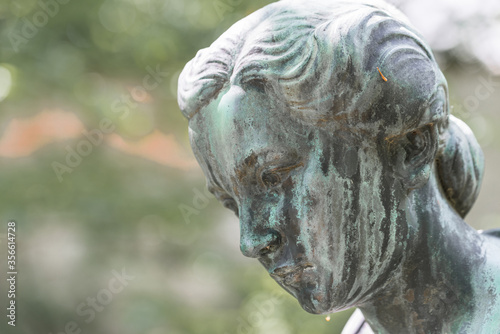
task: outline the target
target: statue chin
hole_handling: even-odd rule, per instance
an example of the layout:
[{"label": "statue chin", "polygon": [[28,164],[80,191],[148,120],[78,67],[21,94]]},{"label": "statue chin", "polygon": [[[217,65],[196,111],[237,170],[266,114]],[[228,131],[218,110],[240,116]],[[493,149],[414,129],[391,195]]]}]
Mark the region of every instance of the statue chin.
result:
[{"label": "statue chin", "polygon": [[331,313],[331,306],[326,304],[329,299],[324,291],[320,291],[318,283],[304,282],[305,281],[298,282],[292,285],[275,279],[278,284],[295,298],[303,309],[309,313],[314,314],[322,314]]},{"label": "statue chin", "polygon": [[349,308],[352,306],[346,306],[345,302],[336,301],[332,298],[333,296],[329,293],[330,289],[323,288],[318,284],[313,285],[309,283],[306,287],[304,287],[296,293],[291,293],[297,300],[302,308],[309,313],[318,315],[323,314],[328,314],[341,311]]},{"label": "statue chin", "polygon": [[329,308],[321,302],[316,301],[311,298],[304,300],[298,300],[302,308],[309,313],[317,315],[333,313],[334,311]]},{"label": "statue chin", "polygon": [[345,282],[332,286],[331,281],[325,277],[331,277],[331,272],[317,266],[312,266],[303,270],[287,271],[288,275],[271,275],[280,286],[294,297],[305,311],[312,314],[328,314],[348,309],[355,306],[359,300],[350,299],[352,287],[347,286]]},{"label": "statue chin", "polygon": [[309,282],[305,282],[301,288],[294,293],[285,287],[297,300],[303,309],[309,313],[318,315],[321,314],[330,314],[350,309],[364,303],[365,301],[363,297],[367,291],[356,288],[356,293],[353,294],[353,286],[349,286],[344,282],[333,286],[326,280],[324,281],[320,279],[319,281],[313,283]]},{"label": "statue chin", "polygon": [[350,307],[336,305],[332,305],[332,302],[324,292],[316,291],[306,291],[308,292],[301,293],[297,299],[302,308],[309,313],[317,315],[324,314],[329,314],[341,311],[350,308]]}]

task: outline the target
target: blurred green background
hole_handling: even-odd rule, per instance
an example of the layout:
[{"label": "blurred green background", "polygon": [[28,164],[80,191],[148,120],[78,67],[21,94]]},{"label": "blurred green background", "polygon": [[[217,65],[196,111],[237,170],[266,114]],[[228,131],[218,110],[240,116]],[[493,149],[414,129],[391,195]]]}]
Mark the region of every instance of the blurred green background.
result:
[{"label": "blurred green background", "polygon": [[[73,321],[82,333],[131,334],[237,333],[252,334],[339,333],[350,311],[333,315],[328,323],[323,316],[309,315],[269,277],[257,261],[245,258],[239,252],[238,220],[205,192],[205,181],[189,147],[186,122],[179,111],[176,101],[177,78],[184,65],[199,49],[209,45],[234,22],[272,1],[212,0],[58,0],[1,0],[0,5],[0,248],[0,299],[3,308],[7,306],[6,232],[9,219],[17,222],[18,277],[17,286],[17,327],[7,326],[5,314],[0,324],[0,333],[63,333]],[[500,6],[493,2],[394,1],[404,11],[430,42],[448,79],[454,113],[473,128],[485,152],[487,168],[482,194],[466,221],[478,229],[500,227],[500,178],[496,173],[500,160],[500,14]],[[119,293],[110,293],[109,282],[122,270],[132,277]],[[90,320],[92,297],[99,304]]]}]

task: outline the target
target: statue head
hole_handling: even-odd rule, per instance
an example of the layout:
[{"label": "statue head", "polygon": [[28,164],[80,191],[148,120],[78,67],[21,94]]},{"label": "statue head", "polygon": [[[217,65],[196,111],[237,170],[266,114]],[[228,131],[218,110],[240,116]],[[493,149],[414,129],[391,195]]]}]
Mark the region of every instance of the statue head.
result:
[{"label": "statue head", "polygon": [[465,216],[477,197],[483,168],[481,150],[467,126],[449,114],[447,83],[429,47],[401,13],[385,3],[374,1],[296,1],[282,0],[266,7],[239,21],[209,47],[200,51],[186,66],[180,77],[178,99],[181,110],[188,120],[191,145],[207,179],[207,187],[226,207],[234,211],[240,221],[240,246],[243,254],[258,259],[280,285],[298,299],[303,308],[312,313],[334,312],[363,303],[392,278],[419,229],[419,222],[427,202],[446,207],[458,218]]}]

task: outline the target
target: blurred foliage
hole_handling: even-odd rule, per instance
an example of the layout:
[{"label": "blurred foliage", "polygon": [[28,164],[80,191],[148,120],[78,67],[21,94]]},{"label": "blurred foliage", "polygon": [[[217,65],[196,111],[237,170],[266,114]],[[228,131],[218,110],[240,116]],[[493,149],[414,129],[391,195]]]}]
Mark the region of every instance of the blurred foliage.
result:
[{"label": "blurred foliage", "polygon": [[[68,322],[75,321],[84,333],[126,334],[243,333],[264,334],[339,333],[350,311],[333,315],[329,323],[323,317],[308,314],[270,278],[257,261],[244,258],[238,251],[238,222],[213,199],[199,196],[204,192],[204,180],[199,169],[177,168],[134,156],[106,145],[98,145],[61,183],[53,172],[52,162],[64,162],[67,146],[75,147],[84,136],[53,142],[29,155],[12,158],[1,157],[0,233],[5,233],[6,222],[11,218],[18,222],[18,327],[14,329],[0,321],[0,333],[62,333]],[[4,134],[14,119],[26,119],[45,110],[61,110],[76,115],[88,130],[98,128],[103,117],[111,119],[116,126],[115,135],[137,142],[156,130],[172,135],[192,161],[187,137],[186,124],[176,104],[176,80],[184,65],[201,47],[206,47],[233,23],[272,1],[212,0],[72,0],[20,0],[0,2],[0,134]],[[500,164],[498,125],[500,121],[493,107],[500,104],[497,93],[486,103],[481,100],[481,112],[460,109],[460,114],[478,133],[491,161]],[[447,52],[441,59],[449,77],[452,105],[463,106],[465,98],[477,87],[479,77],[488,75],[479,65],[469,63],[465,71]],[[123,269],[136,278],[89,322],[76,313],[78,305],[107,287],[113,271]],[[482,205],[472,215],[475,226],[486,227],[500,226],[500,216],[495,198],[498,179],[488,171]],[[137,95],[151,69],[159,69],[167,74],[161,77],[156,88],[147,90],[144,99]],[[127,118],[116,112],[116,103],[127,104]],[[187,219],[180,209],[181,204],[194,209]],[[6,283],[3,278],[0,282],[1,301],[5,297]],[[164,156],[179,154],[165,146]],[[1,251],[0,268],[6,268],[5,257]],[[5,248],[3,234],[0,247]],[[65,125],[53,124],[54,129]]]},{"label": "blurred foliage", "polygon": [[[158,66],[169,74],[161,88],[153,92],[155,99],[153,105],[140,105],[137,111],[137,118],[154,117],[154,124],[165,131],[172,132],[179,128],[182,117],[177,111],[175,99],[176,79],[186,60],[194,56],[196,50],[209,45],[214,38],[238,18],[268,3],[264,1],[247,2],[230,0],[222,10],[216,5],[224,1],[128,0],[90,0],[85,3],[65,0],[67,4],[60,4],[54,0],[43,0],[49,10],[45,11],[36,0],[23,0],[0,4],[1,34],[2,47],[0,53],[1,62],[8,65],[14,75],[14,85],[9,99],[2,108],[2,120],[37,112],[41,104],[49,107],[63,104],[72,107],[87,124],[91,125],[110,112],[112,101],[119,96],[125,84],[133,85],[147,75],[146,68]],[[119,133],[133,137],[137,134],[122,127]],[[238,7],[230,5],[239,2]]]}]

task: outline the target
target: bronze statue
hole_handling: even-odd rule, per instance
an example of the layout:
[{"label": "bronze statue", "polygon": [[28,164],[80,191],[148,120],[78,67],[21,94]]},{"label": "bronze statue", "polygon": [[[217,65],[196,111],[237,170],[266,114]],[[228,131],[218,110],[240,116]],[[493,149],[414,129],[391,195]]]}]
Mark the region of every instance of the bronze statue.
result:
[{"label": "bronze statue", "polygon": [[329,313],[358,306],[374,333],[500,333],[500,230],[479,233],[463,221],[478,195],[483,172],[482,152],[469,127],[449,114],[448,87],[430,49],[416,30],[399,11],[383,2],[364,0],[283,0],[267,6],[236,23],[209,47],[200,51],[186,66],[180,77],[178,99],[181,111],[188,118],[191,145],[207,179],[208,188],[223,204],[239,216],[242,254],[258,259],[280,285],[295,297],[306,311],[317,314]]}]

